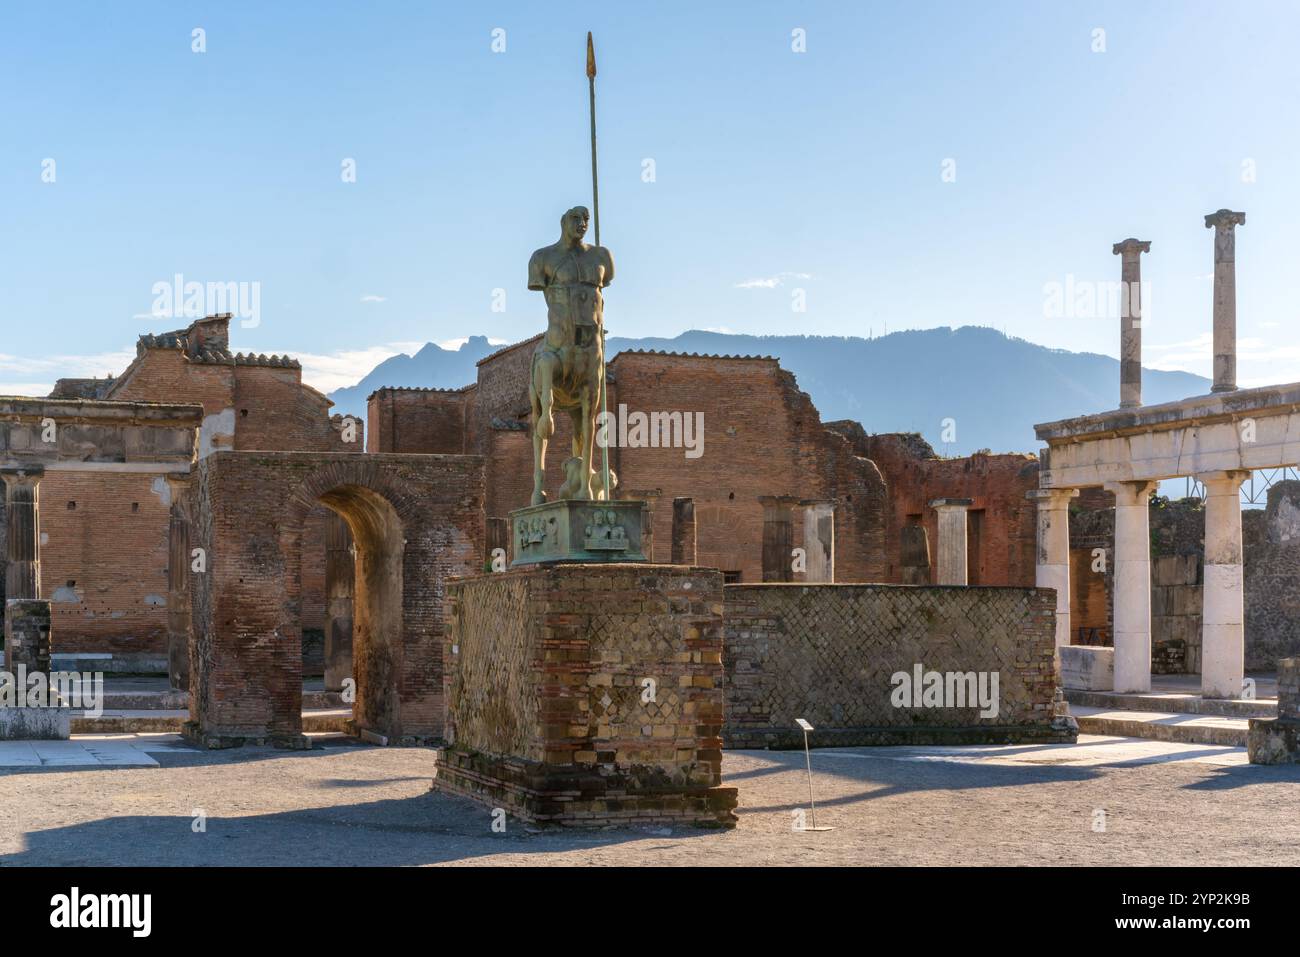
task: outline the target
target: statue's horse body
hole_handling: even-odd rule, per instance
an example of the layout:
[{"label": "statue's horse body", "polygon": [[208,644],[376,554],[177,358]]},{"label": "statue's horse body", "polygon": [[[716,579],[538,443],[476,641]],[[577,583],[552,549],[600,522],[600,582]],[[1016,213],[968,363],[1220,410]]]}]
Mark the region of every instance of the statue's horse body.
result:
[{"label": "statue's horse body", "polygon": [[533,426],[534,482],[531,504],[541,504],[546,497],[543,487],[547,442],[554,433],[554,411],[568,412],[573,425],[572,457],[559,499],[595,499],[603,496],[594,465],[596,419],[604,404],[603,300],[601,289],[613,280],[613,260],[606,248],[581,243],[586,221],[586,210],[578,208],[567,213],[562,221],[564,235],[558,243],[536,251],[529,262],[529,288],[543,291],[548,305],[548,330],[532,356],[529,392]]}]

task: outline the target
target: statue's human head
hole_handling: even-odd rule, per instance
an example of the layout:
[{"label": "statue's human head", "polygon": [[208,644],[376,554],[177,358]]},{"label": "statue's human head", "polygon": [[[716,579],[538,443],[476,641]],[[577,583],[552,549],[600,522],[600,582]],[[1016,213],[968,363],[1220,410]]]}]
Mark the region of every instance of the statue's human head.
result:
[{"label": "statue's human head", "polygon": [[582,241],[587,229],[589,218],[589,213],[586,207],[576,206],[565,212],[561,218],[562,236],[567,242],[578,243]]}]

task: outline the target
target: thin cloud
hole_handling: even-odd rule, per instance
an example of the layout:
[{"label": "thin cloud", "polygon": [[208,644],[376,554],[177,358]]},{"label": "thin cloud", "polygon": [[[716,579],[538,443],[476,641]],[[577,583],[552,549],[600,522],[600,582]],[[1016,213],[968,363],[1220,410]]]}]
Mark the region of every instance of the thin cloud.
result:
[{"label": "thin cloud", "polygon": [[387,297],[371,294],[361,296],[360,302],[365,303],[382,303],[387,301]]},{"label": "thin cloud", "polygon": [[812,274],[801,272],[791,272],[785,271],[770,277],[753,279],[734,284],[734,288],[745,289],[753,289],[757,288],[770,289],[782,286],[787,279],[802,280],[811,280],[815,278]]}]

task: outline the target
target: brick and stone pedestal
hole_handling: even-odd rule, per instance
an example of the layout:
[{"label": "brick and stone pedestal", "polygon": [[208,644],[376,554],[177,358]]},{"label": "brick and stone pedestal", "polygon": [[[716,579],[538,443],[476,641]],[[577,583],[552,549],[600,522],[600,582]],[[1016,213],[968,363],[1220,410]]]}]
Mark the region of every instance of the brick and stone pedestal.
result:
[{"label": "brick and stone pedestal", "polygon": [[70,713],[65,707],[29,706],[30,677],[43,674],[42,701],[53,703],[57,695],[49,689],[51,602],[31,599],[10,599],[5,603],[4,622],[6,682],[15,675],[16,687],[0,692],[0,740],[67,740],[70,735]]},{"label": "brick and stone pedestal", "polygon": [[1289,658],[1278,661],[1277,683],[1278,687],[1278,717],[1274,719],[1250,719],[1247,748],[1250,762],[1257,764],[1283,764],[1300,762],[1300,658]]},{"label": "brick and stone pedestal", "polygon": [[451,685],[449,717],[451,747],[438,753],[434,789],[470,797],[533,823],[583,827],[631,824],[734,826],[737,791],[721,786],[723,584],[718,570],[666,565],[620,564],[549,564],[462,579],[449,584]]}]

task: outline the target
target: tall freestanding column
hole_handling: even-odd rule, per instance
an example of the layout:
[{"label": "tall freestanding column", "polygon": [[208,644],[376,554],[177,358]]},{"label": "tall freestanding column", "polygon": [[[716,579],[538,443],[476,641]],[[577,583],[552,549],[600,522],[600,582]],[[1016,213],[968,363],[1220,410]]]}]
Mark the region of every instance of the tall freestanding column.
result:
[{"label": "tall freestanding column", "polygon": [[675,565],[692,565],[696,564],[697,539],[695,513],[693,497],[675,497],[672,502],[671,563]]},{"label": "tall freestanding column", "polygon": [[1235,283],[1235,227],[1246,223],[1245,213],[1222,209],[1205,216],[1205,228],[1215,228],[1213,296],[1213,392],[1232,391],[1236,389],[1236,308]]},{"label": "tall freestanding column", "polygon": [[1151,243],[1130,238],[1113,245],[1113,254],[1121,255],[1121,302],[1122,306],[1120,354],[1120,408],[1135,408],[1141,406],[1142,362],[1142,309],[1140,255],[1150,250]]},{"label": "tall freestanding column", "polygon": [[1244,664],[1244,617],[1240,486],[1249,476],[1249,471],[1235,470],[1201,474],[1196,477],[1205,485],[1205,543],[1202,630],[1202,696],[1209,698],[1240,698],[1243,692]]},{"label": "tall freestanding column", "polygon": [[1071,620],[1069,510],[1069,501],[1080,494],[1078,489],[1035,489],[1027,493],[1027,497],[1037,505],[1036,562],[1036,586],[1042,588],[1054,588],[1056,593],[1056,625],[1055,642],[1057,650],[1072,643]]},{"label": "tall freestanding column", "polygon": [[43,466],[24,466],[0,470],[0,478],[5,483],[7,539],[6,599],[38,599],[40,595],[39,483],[44,473]]},{"label": "tall freestanding column", "polygon": [[804,501],[803,506],[803,544],[806,560],[805,581],[809,583],[834,583],[834,503],[825,501]]},{"label": "tall freestanding column", "polygon": [[933,500],[928,504],[937,511],[937,572],[935,585],[968,585],[967,532],[967,510],[974,500],[948,498]]},{"label": "tall freestanding column", "polygon": [[1151,686],[1151,586],[1149,520],[1149,500],[1158,483],[1145,481],[1109,482],[1105,487],[1115,495],[1114,610],[1114,691],[1118,693],[1147,692]]}]

